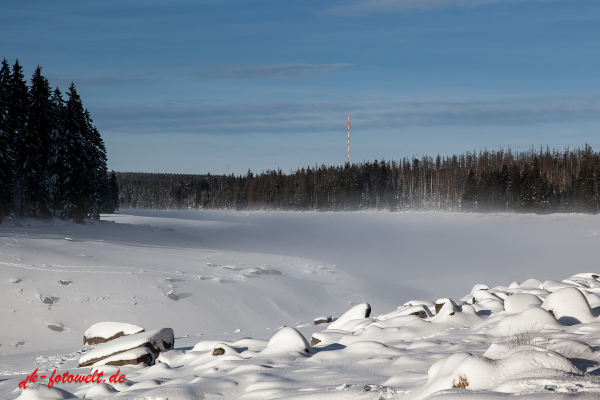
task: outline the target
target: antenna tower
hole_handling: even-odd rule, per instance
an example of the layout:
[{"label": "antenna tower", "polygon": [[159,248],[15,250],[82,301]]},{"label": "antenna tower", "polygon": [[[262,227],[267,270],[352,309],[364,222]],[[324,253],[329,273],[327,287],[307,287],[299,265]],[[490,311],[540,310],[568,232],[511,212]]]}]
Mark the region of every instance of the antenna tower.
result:
[{"label": "antenna tower", "polygon": [[350,147],[350,124],[349,111],[348,113],[348,162],[349,164]]}]

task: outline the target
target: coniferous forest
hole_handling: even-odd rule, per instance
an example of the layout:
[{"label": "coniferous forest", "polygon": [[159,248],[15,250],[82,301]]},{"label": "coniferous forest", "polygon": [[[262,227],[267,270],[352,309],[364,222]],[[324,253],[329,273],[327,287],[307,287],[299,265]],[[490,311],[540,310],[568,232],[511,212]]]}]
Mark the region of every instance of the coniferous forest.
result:
[{"label": "coniferous forest", "polygon": [[114,212],[118,206],[118,184],[115,173],[108,175],[105,145],[88,112],[84,107],[73,82],[68,89],[65,100],[58,87],[52,91],[48,79],[42,75],[39,65],[35,70],[28,86],[18,59],[11,67],[5,58],[0,69],[0,223],[6,218],[33,218],[50,219],[56,216],[83,224],[86,218],[99,219],[100,212]]},{"label": "coniferous forest", "polygon": [[531,149],[520,153],[509,150],[471,152],[445,157],[404,158],[400,161],[377,161],[337,166],[310,166],[285,174],[280,170],[269,170],[256,175],[250,171],[244,176],[159,174],[143,173],[116,173],[120,188],[119,205],[126,208],[172,209],[179,208],[261,210],[438,210],[443,211],[539,213],[572,212],[598,213],[600,208],[600,153],[595,153],[589,145],[579,149],[567,150]]}]

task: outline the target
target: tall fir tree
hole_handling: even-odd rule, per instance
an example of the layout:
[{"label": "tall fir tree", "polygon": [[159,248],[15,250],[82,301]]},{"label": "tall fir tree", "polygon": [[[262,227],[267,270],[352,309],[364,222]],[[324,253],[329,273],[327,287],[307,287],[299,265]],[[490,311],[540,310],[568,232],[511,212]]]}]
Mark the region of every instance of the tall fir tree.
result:
[{"label": "tall fir tree", "polygon": [[30,183],[34,178],[36,172],[36,164],[29,158],[30,150],[34,147],[39,146],[35,138],[29,140],[27,129],[28,109],[28,88],[19,62],[16,60],[12,68],[9,89],[9,99],[7,125],[8,129],[14,156],[13,205],[13,209],[17,216],[25,216],[32,210],[28,200],[32,189]]},{"label": "tall fir tree", "polygon": [[52,215],[50,175],[49,167],[55,120],[53,103],[51,99],[51,92],[48,80],[41,75],[41,67],[38,66],[33,74],[29,91],[28,119],[26,139],[29,143],[27,158],[28,158],[29,167],[25,172],[29,174],[27,182],[28,192],[27,202],[30,206],[30,215],[49,219]]},{"label": "tall fir tree", "polygon": [[72,82],[67,92],[68,98],[66,105],[64,136],[61,141],[58,156],[61,164],[59,168],[65,172],[60,183],[61,200],[61,218],[72,220],[78,223],[85,223],[85,219],[88,215],[89,205],[89,163],[86,162],[88,158],[86,142],[86,119],[81,99],[76,90],[75,86]]},{"label": "tall fir tree", "polygon": [[53,113],[53,119],[51,139],[48,164],[48,180],[49,192],[51,197],[52,211],[52,215],[55,216],[57,210],[61,208],[63,196],[61,191],[62,187],[61,183],[67,178],[68,172],[65,166],[65,162],[63,158],[65,154],[64,150],[66,119],[66,105],[63,99],[61,92],[58,87],[52,92],[51,101]]},{"label": "tall fir tree", "polygon": [[0,72],[0,223],[2,223],[4,217],[10,213],[12,204],[14,161],[12,150],[12,137],[8,125],[8,121],[10,98],[10,88],[11,76],[9,62],[4,58],[1,65]]},{"label": "tall fir tree", "polygon": [[99,219],[103,208],[103,203],[108,179],[106,161],[107,161],[105,144],[101,137],[99,132],[93,124],[93,122],[87,109],[84,111],[86,122],[86,144],[88,157],[87,162],[89,165],[89,179],[90,203],[89,216],[94,219]]}]

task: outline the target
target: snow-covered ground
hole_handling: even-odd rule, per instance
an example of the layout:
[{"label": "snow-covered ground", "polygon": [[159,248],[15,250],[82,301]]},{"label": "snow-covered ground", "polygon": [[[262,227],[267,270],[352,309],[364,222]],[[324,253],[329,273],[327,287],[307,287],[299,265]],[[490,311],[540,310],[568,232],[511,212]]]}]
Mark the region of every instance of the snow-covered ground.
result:
[{"label": "snow-covered ground", "polygon": [[[293,396],[312,398],[423,398],[441,390],[445,397],[504,397],[513,392],[527,396],[599,396],[600,322],[596,322],[600,298],[600,281],[594,275],[600,271],[600,216],[585,215],[491,215],[436,213],[305,213],[125,210],[84,226],[57,221],[50,223],[35,221],[0,224],[0,398],[64,398],[69,392],[81,397],[156,398],[277,398]],[[59,384],[29,389],[21,394],[17,384],[33,371],[88,373],[91,367],[76,368],[91,347],[83,344],[84,332],[94,324],[106,321],[125,322],[152,331],[167,327],[175,331],[175,350],[162,351],[157,365],[148,368],[120,367],[127,379],[123,384]],[[315,317],[339,317],[354,306],[359,310],[347,323],[312,325]],[[304,339],[282,326],[295,327],[313,346],[302,351]],[[91,330],[91,336],[112,336],[111,330]],[[370,318],[363,317],[365,301],[372,307]],[[577,273],[589,273],[570,280],[559,283]],[[223,349],[224,354],[212,356],[214,348]]]}]

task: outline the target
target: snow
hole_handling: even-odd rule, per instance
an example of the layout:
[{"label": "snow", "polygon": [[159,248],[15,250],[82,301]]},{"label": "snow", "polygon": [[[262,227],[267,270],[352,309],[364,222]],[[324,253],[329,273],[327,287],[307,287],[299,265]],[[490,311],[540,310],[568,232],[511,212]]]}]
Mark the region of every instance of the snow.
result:
[{"label": "snow", "polygon": [[[0,399],[50,398],[187,399],[203,398],[278,399],[361,399],[490,398],[596,398],[600,393],[600,274],[591,270],[600,255],[597,215],[494,215],[419,213],[241,213],[190,211],[125,211],[82,226],[58,221],[0,225]],[[125,381],[79,385],[57,383],[50,389],[43,378],[22,392],[17,385],[37,368],[39,376],[56,372],[125,374]],[[81,336],[110,338],[122,331],[126,335],[92,347],[81,345]],[[113,362],[118,364],[156,355],[156,364],[101,365]],[[94,366],[78,368],[79,362],[95,361]],[[314,325],[314,321],[331,317],[333,322]],[[152,342],[156,353],[140,345]]]}]

